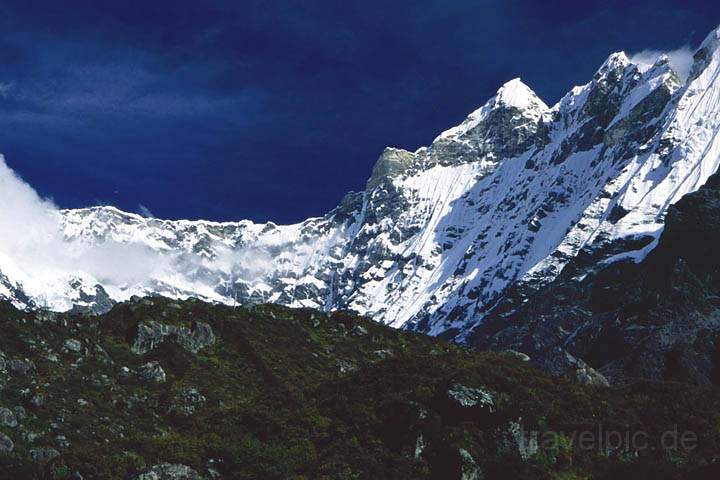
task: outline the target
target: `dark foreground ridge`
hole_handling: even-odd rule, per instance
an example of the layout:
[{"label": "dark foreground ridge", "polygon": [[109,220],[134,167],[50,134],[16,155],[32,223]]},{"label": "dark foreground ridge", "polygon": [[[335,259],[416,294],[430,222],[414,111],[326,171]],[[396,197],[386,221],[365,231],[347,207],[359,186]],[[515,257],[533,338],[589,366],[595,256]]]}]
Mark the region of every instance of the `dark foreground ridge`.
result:
[{"label": "dark foreground ridge", "polygon": [[[713,464],[720,456],[720,393],[714,388],[673,383],[640,383],[619,387],[577,384],[565,378],[551,378],[528,365],[526,356],[515,353],[478,353],[414,333],[394,330],[347,313],[330,314],[272,306],[236,309],[193,301],[179,302],[154,297],[120,304],[106,315],[26,313],[0,303],[0,384],[0,478],[35,479],[413,479],[496,479],[713,478]],[[575,380],[587,379],[576,371]]]}]

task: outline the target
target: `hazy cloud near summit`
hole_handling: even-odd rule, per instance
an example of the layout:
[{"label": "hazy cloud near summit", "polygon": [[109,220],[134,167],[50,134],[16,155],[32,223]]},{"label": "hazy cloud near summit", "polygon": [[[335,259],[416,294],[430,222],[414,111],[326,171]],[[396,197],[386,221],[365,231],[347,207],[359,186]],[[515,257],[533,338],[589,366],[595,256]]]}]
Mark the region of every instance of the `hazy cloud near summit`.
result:
[{"label": "hazy cloud near summit", "polygon": [[642,68],[650,68],[657,60],[663,54],[667,55],[670,65],[684,83],[688,78],[693,64],[693,56],[694,50],[690,47],[686,45],[677,49],[669,51],[649,50],[644,50],[630,55],[630,60]]},{"label": "hazy cloud near summit", "polygon": [[99,280],[106,280],[115,285],[146,280],[164,266],[162,259],[148,248],[140,245],[122,245],[112,242],[91,246],[80,241],[69,241],[64,237],[61,214],[56,206],[50,201],[42,198],[5,163],[4,157],[0,155],[0,248],[0,268],[11,268],[32,284],[23,286],[32,288],[34,280],[46,281],[64,273],[90,274]]}]

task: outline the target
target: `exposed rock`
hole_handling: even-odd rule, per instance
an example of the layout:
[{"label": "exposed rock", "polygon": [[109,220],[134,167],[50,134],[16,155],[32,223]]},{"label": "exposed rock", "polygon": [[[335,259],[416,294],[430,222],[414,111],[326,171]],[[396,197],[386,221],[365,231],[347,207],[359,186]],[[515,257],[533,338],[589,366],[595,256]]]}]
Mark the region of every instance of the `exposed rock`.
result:
[{"label": "exposed rock", "polygon": [[480,480],[484,477],[481,469],[473,458],[471,454],[464,449],[459,449],[459,453],[461,461],[461,475],[460,480]]},{"label": "exposed rock", "polygon": [[527,460],[538,452],[539,445],[538,440],[538,431],[528,431],[523,427],[521,418],[517,421],[512,421],[497,431],[497,446],[499,454],[511,455],[516,456],[523,460]]},{"label": "exposed rock", "polygon": [[528,362],[532,359],[526,354],[515,350],[509,349],[499,352],[507,356],[518,359],[519,360],[524,362]]},{"label": "exposed rock", "polygon": [[610,384],[607,378],[602,374],[596,370],[588,366],[584,366],[575,369],[567,373],[566,377],[577,383],[587,385],[592,385],[608,387]]},{"label": "exposed rock", "polygon": [[421,459],[424,451],[426,447],[426,443],[423,434],[419,433],[416,439],[414,452],[413,453],[413,457],[416,461]]},{"label": "exposed rock", "polygon": [[60,453],[56,449],[49,447],[41,447],[35,448],[29,450],[29,456],[32,461],[36,463],[46,463],[55,458],[59,457]]},{"label": "exposed rock", "polygon": [[43,406],[45,400],[43,395],[41,394],[34,394],[30,400],[30,404],[34,407],[37,408]]},{"label": "exposed rock", "polygon": [[71,338],[70,338],[66,340],[65,340],[64,344],[63,344],[65,348],[66,349],[71,352],[78,353],[82,352],[82,346],[81,342],[75,339]]},{"label": "exposed rock", "polygon": [[181,464],[177,464],[163,463],[164,464],[155,465],[146,472],[135,477],[135,480],[202,480],[202,478],[196,471],[189,467]]},{"label": "exposed rock", "polygon": [[392,350],[386,349],[380,349],[382,350],[377,350],[373,351],[373,354],[380,360],[382,360],[393,356],[393,354]]},{"label": "exposed rock", "polygon": [[459,384],[454,384],[449,388],[447,393],[449,398],[462,408],[482,407],[493,413],[495,407],[494,396],[489,390],[482,388],[472,388]]},{"label": "exposed rock", "polygon": [[36,368],[32,360],[24,359],[13,359],[8,362],[7,365],[8,370],[12,375],[17,376],[26,376]]},{"label": "exposed rock", "polygon": [[4,434],[5,433],[0,432],[0,455],[9,453],[13,451],[14,447],[14,443],[11,438]]},{"label": "exposed rock", "polygon": [[108,353],[99,345],[95,345],[94,348],[95,357],[102,362],[107,365],[113,365],[114,363],[112,359]]},{"label": "exposed rock", "polygon": [[205,405],[207,401],[206,397],[200,394],[196,388],[188,388],[182,390],[175,395],[169,408],[169,413],[173,413],[182,416],[191,416],[200,408]]},{"label": "exposed rock", "polygon": [[139,377],[144,381],[149,382],[162,383],[166,381],[166,374],[162,367],[158,361],[152,361],[143,365],[139,368],[138,373]]},{"label": "exposed rock", "polygon": [[164,324],[156,321],[149,322],[143,322],[138,325],[136,336],[132,347],[132,351],[137,354],[144,354],[152,350],[164,341],[173,341],[194,354],[204,348],[213,345],[216,339],[211,327],[207,323],[194,321],[191,328],[180,326]]},{"label": "exposed rock", "polygon": [[445,419],[451,422],[458,421],[474,421],[485,422],[489,421],[494,414],[496,409],[495,394],[486,388],[473,388],[458,384],[453,384],[445,393],[442,397],[439,405],[441,416]]},{"label": "exposed rock", "polygon": [[71,443],[67,438],[65,435],[60,435],[56,437],[56,441],[58,446],[63,449],[67,449],[71,447]]},{"label": "exposed rock", "polygon": [[342,359],[337,360],[337,366],[340,373],[343,374],[351,372],[357,370],[357,366],[350,362]]},{"label": "exposed rock", "polygon": [[576,383],[589,385],[610,386],[606,377],[588,365],[582,360],[569,353],[565,349],[556,346],[549,350],[538,354],[532,361],[538,367],[555,376],[564,377]]},{"label": "exposed rock", "polygon": [[[518,298],[518,306],[510,319],[492,315],[475,333],[472,344],[482,349],[521,348],[532,356],[532,364],[557,376],[564,376],[576,382],[600,385],[629,383],[641,379],[690,382],[707,385],[718,384],[718,346],[720,342],[720,252],[716,247],[720,241],[720,174],[714,173],[699,190],[688,194],[668,207],[660,239],[649,236],[609,243],[601,247],[586,247],[569,263],[558,277],[536,294]],[[607,256],[627,259],[602,265],[597,262]],[[636,256],[624,257],[626,251],[636,251]],[[620,216],[633,214],[621,209]],[[497,308],[506,312],[512,308]]]},{"label": "exposed rock", "polygon": [[360,325],[355,325],[351,331],[352,335],[358,336],[367,335],[368,331],[364,326]]},{"label": "exposed rock", "polygon": [[4,407],[0,407],[0,426],[5,427],[14,428],[18,426],[18,421],[14,413],[9,409]]},{"label": "exposed rock", "polygon": [[12,408],[13,412],[18,421],[21,421],[26,419],[27,417],[27,413],[25,409],[21,406],[16,406]]}]

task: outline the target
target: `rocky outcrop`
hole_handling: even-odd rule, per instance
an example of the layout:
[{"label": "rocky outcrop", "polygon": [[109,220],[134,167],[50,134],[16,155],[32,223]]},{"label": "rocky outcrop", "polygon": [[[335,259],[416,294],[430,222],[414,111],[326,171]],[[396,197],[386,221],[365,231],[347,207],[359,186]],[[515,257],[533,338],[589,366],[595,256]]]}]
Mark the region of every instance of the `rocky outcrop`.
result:
[{"label": "rocky outcrop", "polygon": [[152,467],[146,472],[135,477],[135,480],[202,480],[202,478],[196,471],[189,467],[181,464],[177,464],[163,463]]},{"label": "rocky outcrop", "polygon": [[516,421],[512,421],[500,428],[496,431],[497,453],[500,455],[506,455],[515,456],[523,460],[529,459],[540,451],[539,444],[539,433],[536,431],[530,431],[526,429],[522,422],[522,418]]},{"label": "rocky outcrop", "polygon": [[448,398],[456,405],[460,408],[467,409],[474,408],[478,408],[486,410],[491,413],[494,412],[495,403],[494,396],[489,390],[482,388],[472,388],[459,384],[454,384],[448,389],[447,394]]},{"label": "rocky outcrop", "polygon": [[197,353],[202,349],[211,346],[215,343],[216,339],[212,329],[207,323],[197,321],[193,322],[190,328],[182,326],[164,324],[156,321],[141,322],[137,328],[137,332],[132,347],[132,351],[139,355],[145,354],[151,351],[164,341],[174,342],[192,353]]},{"label": "rocky outcrop", "polygon": [[453,384],[447,390],[442,397],[440,403],[441,414],[446,418],[456,421],[464,421],[471,420],[481,422],[488,422],[496,410],[496,395],[488,389],[483,387],[478,388],[470,387],[460,384]]},{"label": "rocky outcrop", "polygon": [[82,345],[81,342],[75,339],[69,338],[71,339],[67,339],[64,343],[64,346],[67,351],[75,353],[80,353],[82,349]]},{"label": "rocky outcrop", "polygon": [[14,413],[9,409],[4,407],[0,407],[0,427],[5,427],[14,428],[18,426],[18,422],[16,417]]},{"label": "rocky outcrop", "polygon": [[586,365],[586,366],[576,368],[567,373],[566,372],[566,377],[575,382],[580,384],[606,387],[610,386],[609,382],[605,376],[593,368]]},{"label": "rocky outcrop", "polygon": [[12,452],[14,448],[14,443],[11,438],[4,434],[5,433],[0,432],[0,455],[8,454]]},{"label": "rocky outcrop", "polygon": [[556,376],[563,376],[575,382],[602,386],[611,383],[624,383],[639,378],[662,380],[691,381],[703,384],[717,383],[720,366],[717,347],[720,343],[720,282],[720,257],[715,246],[720,239],[720,175],[714,174],[703,187],[669,207],[664,230],[655,249],[639,264],[631,257],[598,267],[587,259],[594,254],[589,251],[573,261],[557,279],[508,318],[493,318],[475,331],[474,342],[478,347],[497,349],[515,348],[530,353],[532,364]]},{"label": "rocky outcrop", "polygon": [[191,416],[197,412],[201,408],[205,405],[207,401],[206,397],[200,394],[196,388],[187,388],[179,391],[175,395],[168,410],[170,413],[181,416]]},{"label": "rocky outcrop", "polygon": [[459,453],[462,463],[460,480],[481,480],[484,478],[482,473],[482,469],[478,466],[471,454],[464,449],[459,449]]},{"label": "rocky outcrop", "polygon": [[30,374],[35,368],[34,362],[32,360],[24,359],[13,359],[6,363],[7,370],[9,371],[11,375],[18,376],[25,376]]},{"label": "rocky outcrop", "polygon": [[49,462],[54,459],[60,456],[60,452],[55,449],[51,447],[40,447],[36,448],[29,449],[29,456],[32,461],[40,464]]},{"label": "rocky outcrop", "polygon": [[[604,478],[605,473],[629,468],[633,478],[699,478],[695,469],[709,465],[720,451],[716,420],[720,399],[712,389],[670,382],[645,382],[621,388],[599,388],[550,377],[515,356],[473,351],[434,338],[380,326],[344,311],[327,314],[272,305],[242,308],[157,298],[120,304],[103,316],[72,313],[53,315],[52,324],[45,313],[20,311],[0,302],[3,357],[32,360],[36,366],[30,376],[0,375],[3,395],[0,410],[0,477],[28,480],[99,478],[309,479],[354,477],[388,479],[447,480],[475,479]],[[149,318],[164,318],[163,323],[177,325],[187,318],[203,318],[223,339],[218,345],[195,354],[168,339],[142,356],[131,352],[136,326]],[[648,432],[650,445],[659,442],[661,433],[669,429],[697,432],[697,448],[673,450],[672,454],[648,448],[637,454],[575,447],[581,433],[617,425],[632,432]],[[67,339],[77,339],[84,346],[79,354],[63,350]],[[354,371],[341,373],[336,366],[340,360],[353,364]],[[96,354],[98,348],[111,355],[113,363]],[[378,350],[394,352],[379,361]],[[368,333],[353,334],[361,325]]]}]

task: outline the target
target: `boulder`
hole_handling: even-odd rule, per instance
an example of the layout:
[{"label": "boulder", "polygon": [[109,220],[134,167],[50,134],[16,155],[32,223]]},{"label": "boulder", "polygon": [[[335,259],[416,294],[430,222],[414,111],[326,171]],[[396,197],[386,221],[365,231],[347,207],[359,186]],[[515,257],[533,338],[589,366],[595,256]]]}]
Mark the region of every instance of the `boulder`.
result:
[{"label": "boulder", "polygon": [[133,480],[201,480],[202,478],[196,471],[186,465],[178,464],[163,463],[152,467],[147,471],[136,476]]},{"label": "boulder", "polygon": [[357,366],[353,363],[349,361],[342,359],[338,359],[337,362],[337,367],[340,373],[343,374],[349,373],[354,371],[357,370]]},{"label": "boulder", "polygon": [[155,361],[151,361],[141,366],[138,371],[138,375],[141,380],[148,382],[160,383],[164,383],[167,379],[166,374],[159,362]]},{"label": "boulder", "polygon": [[45,397],[41,394],[36,394],[30,399],[30,403],[33,407],[38,408],[43,406],[45,402]]},{"label": "boulder", "polygon": [[25,420],[27,417],[27,413],[25,409],[21,406],[16,406],[12,408],[12,411],[19,422],[20,421]]},{"label": "boulder", "polygon": [[29,450],[29,456],[32,461],[36,463],[46,463],[60,456],[60,453],[56,449],[49,447],[40,447],[38,448],[34,448]]},{"label": "boulder", "polygon": [[360,325],[355,325],[351,331],[352,335],[357,336],[363,336],[368,334],[368,331],[364,326]]},{"label": "boulder", "polygon": [[14,448],[14,443],[11,438],[1,432],[0,433],[0,455],[7,454],[12,452]]},{"label": "boulder", "polygon": [[65,341],[63,345],[68,352],[79,353],[82,351],[82,346],[81,342],[75,339],[71,338],[70,338],[66,340]]},{"label": "boulder", "polygon": [[9,409],[4,407],[0,407],[0,426],[5,427],[14,428],[18,426],[18,421],[15,414]]},{"label": "boulder", "polygon": [[607,378],[601,373],[589,366],[585,365],[577,368],[566,373],[565,377],[578,384],[608,387],[610,384]]},{"label": "boulder", "polygon": [[21,377],[27,375],[35,369],[35,366],[32,360],[24,359],[14,359],[7,362],[7,368],[11,375]]},{"label": "boulder", "polygon": [[388,349],[379,349],[381,350],[377,350],[373,351],[373,355],[379,360],[383,360],[385,359],[393,356],[393,351]]}]

